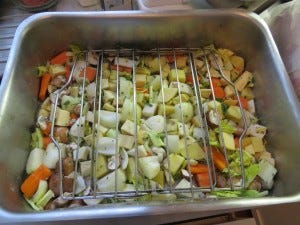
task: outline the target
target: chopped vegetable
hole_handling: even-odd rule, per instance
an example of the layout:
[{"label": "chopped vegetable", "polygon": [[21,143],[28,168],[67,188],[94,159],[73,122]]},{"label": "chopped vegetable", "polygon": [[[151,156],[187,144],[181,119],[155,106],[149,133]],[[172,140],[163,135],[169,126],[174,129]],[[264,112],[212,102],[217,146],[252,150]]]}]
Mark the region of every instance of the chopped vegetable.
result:
[{"label": "chopped vegetable", "polygon": [[[125,187],[126,177],[125,172],[121,169],[117,169],[119,170],[114,171],[103,177],[97,181],[97,187],[100,192],[110,192],[111,190],[115,190],[115,188],[116,186],[118,191],[122,191]],[[115,173],[117,173],[118,180],[116,182],[115,177]]]},{"label": "chopped vegetable", "polygon": [[41,164],[31,175],[27,177],[21,186],[21,190],[26,197],[29,198],[30,198],[34,195],[38,188],[40,180],[45,180],[49,178],[51,174],[51,170],[48,169],[45,165]]},{"label": "chopped vegetable", "polygon": [[39,185],[37,190],[35,194],[33,195],[32,200],[35,204],[36,203],[44,196],[48,189],[48,185],[47,181],[43,180],[40,180],[39,183]]},{"label": "chopped vegetable", "polygon": [[152,179],[157,176],[160,170],[160,164],[157,156],[149,156],[147,157],[139,158],[139,165],[143,173],[147,178]]},{"label": "chopped vegetable", "polygon": [[33,172],[38,168],[40,167],[40,166],[43,162],[44,154],[44,150],[39,148],[36,148],[31,151],[27,160],[26,169],[27,174],[31,174]]},{"label": "chopped vegetable", "polygon": [[158,133],[160,133],[164,131],[164,117],[160,115],[156,115],[156,116],[151,117],[146,120],[145,123],[150,129]]},{"label": "chopped vegetable", "polygon": [[[96,68],[88,66],[86,68],[86,73],[85,71],[86,75],[85,73],[86,78],[89,82],[93,82],[95,79],[97,70],[96,69]],[[81,73],[80,77],[84,77],[84,73],[85,72]]]},{"label": "chopped vegetable", "polygon": [[55,125],[60,126],[69,126],[70,122],[70,113],[69,111],[58,108],[57,107],[55,121]]},{"label": "chopped vegetable", "polygon": [[48,86],[50,83],[51,79],[51,75],[49,73],[45,73],[42,77],[41,82],[39,94],[39,99],[40,101],[44,101],[46,98],[48,87]]},{"label": "chopped vegetable", "polygon": [[248,83],[252,78],[252,73],[251,73],[247,71],[245,71],[235,82],[234,84],[238,91],[242,91],[246,86]]},{"label": "chopped vegetable", "polygon": [[188,153],[189,158],[195,160],[200,160],[205,158],[205,153],[201,147],[197,142],[195,142],[188,145],[187,150],[186,151],[185,147],[181,149],[180,154],[186,158]]},{"label": "chopped vegetable", "polygon": [[115,138],[105,137],[103,137],[99,139],[97,143],[96,148],[99,154],[100,153],[106,155],[114,155],[116,150],[116,142]]},{"label": "chopped vegetable", "polygon": [[208,173],[206,172],[202,172],[204,173],[199,173],[195,174],[195,176],[197,183],[199,187],[209,187],[211,184],[210,178]]},{"label": "chopped vegetable", "polygon": [[50,137],[43,137],[43,149],[46,149],[47,147],[52,141]]},{"label": "chopped vegetable", "polygon": [[226,159],[223,153],[222,153],[216,148],[212,147],[211,150],[212,148],[213,160],[215,165],[218,169],[218,170],[222,172],[226,167],[227,169],[227,164]]},{"label": "chopped vegetable", "polygon": [[69,56],[67,51],[64,51],[62,52],[51,59],[50,63],[53,64],[66,64],[67,60],[68,62]]},{"label": "chopped vegetable", "polygon": [[39,66],[37,67],[38,71],[38,76],[41,77],[46,73],[48,72],[48,68],[45,66]]},{"label": "chopped vegetable", "polygon": [[[43,147],[43,136],[41,130],[38,128],[36,128],[34,133],[31,134],[31,147],[33,148],[37,148],[42,149]],[[48,129],[48,126],[47,127]]]},{"label": "chopped vegetable", "polygon": [[43,164],[49,168],[49,169],[53,169],[55,168],[57,163],[59,159],[59,152],[57,148],[54,144],[50,144],[52,145],[48,145],[46,150],[45,153],[43,160]]},{"label": "chopped vegetable", "polygon": [[245,190],[239,191],[241,190],[237,190],[235,191],[213,191],[212,194],[218,197],[225,198],[229,198],[246,197],[252,197],[250,198],[257,197],[262,197],[267,195],[269,193],[267,192],[259,192],[255,190]]},{"label": "chopped vegetable", "polygon": [[215,86],[213,90],[216,98],[220,98],[221,99],[225,98],[225,92],[223,88],[218,86]]},{"label": "chopped vegetable", "polygon": [[51,190],[48,190],[42,198],[36,203],[37,205],[38,206],[42,208],[50,201],[50,199],[54,197],[55,196],[54,192],[50,189]]},{"label": "chopped vegetable", "polygon": [[[240,99],[241,105],[242,107],[247,110],[248,104],[248,100],[241,96],[240,95]],[[235,95],[234,100],[237,100],[237,98]]]},{"label": "chopped vegetable", "polygon": [[69,95],[64,95],[62,98],[61,102],[62,106],[62,109],[67,111],[72,112],[76,106],[80,103],[80,98],[76,97],[68,96]]},{"label": "chopped vegetable", "polygon": [[164,142],[161,140],[161,138],[158,133],[152,130],[153,131],[151,131],[148,133],[151,141],[153,145],[158,147],[165,146]]},{"label": "chopped vegetable", "polygon": [[185,123],[189,122],[193,117],[194,108],[193,107],[191,103],[187,102],[182,102],[184,103],[175,105],[175,111],[171,116],[172,118],[177,120],[180,121],[182,120],[182,113],[183,115],[183,119]]},{"label": "chopped vegetable", "polygon": [[184,162],[185,158],[177,154],[176,154],[173,153],[169,155],[170,167],[169,169],[168,166],[167,162],[164,162],[164,166],[165,168],[170,170],[171,174],[174,175],[178,172]]},{"label": "chopped vegetable", "polygon": [[209,171],[208,165],[199,163],[195,165],[192,165],[190,166],[190,170],[192,174],[204,173],[208,173],[208,169]]},{"label": "chopped vegetable", "polygon": [[259,171],[258,176],[262,179],[263,183],[263,187],[268,189],[272,187],[273,183],[273,177],[276,175],[277,171],[274,166],[270,164],[267,160],[264,159],[259,162]]}]

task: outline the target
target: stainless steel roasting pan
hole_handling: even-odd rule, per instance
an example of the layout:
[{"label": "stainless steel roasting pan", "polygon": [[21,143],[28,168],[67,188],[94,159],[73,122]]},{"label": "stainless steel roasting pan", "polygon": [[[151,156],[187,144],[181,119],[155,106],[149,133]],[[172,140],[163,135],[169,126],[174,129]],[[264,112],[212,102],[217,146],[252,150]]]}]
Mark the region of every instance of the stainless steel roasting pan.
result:
[{"label": "stainless steel roasting pan", "polygon": [[[300,137],[300,117],[299,106],[285,69],[273,39],[265,23],[256,15],[240,11],[198,10],[200,11],[170,12],[139,12],[69,13],[44,13],[35,15],[25,20],[18,28],[12,46],[0,89],[0,222],[31,224],[45,223],[50,224],[73,224],[86,223],[95,224],[100,222],[145,224],[170,222],[180,219],[188,219],[256,207],[261,207],[267,205],[300,202]],[[255,199],[195,200],[164,202],[142,202],[102,205],[95,207],[89,207],[39,212],[32,211],[23,199],[19,187],[23,179],[25,163],[29,152],[30,130],[34,123],[38,104],[37,97],[39,85],[39,80],[35,75],[37,66],[43,64],[50,58],[62,50],[67,49],[70,44],[76,44],[86,49],[111,49],[128,48],[132,49],[177,48],[199,48],[211,43],[219,47],[229,48],[244,57],[247,63],[246,68],[255,73],[255,83],[256,107],[263,124],[269,128],[267,148],[275,158],[278,172],[275,179],[275,183],[269,197]]]}]

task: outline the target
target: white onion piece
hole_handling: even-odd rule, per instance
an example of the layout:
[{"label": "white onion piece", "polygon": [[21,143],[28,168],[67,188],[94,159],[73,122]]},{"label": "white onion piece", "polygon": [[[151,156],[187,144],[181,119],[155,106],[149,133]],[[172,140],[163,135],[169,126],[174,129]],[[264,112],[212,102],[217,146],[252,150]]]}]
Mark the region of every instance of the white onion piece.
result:
[{"label": "white onion piece", "polygon": [[96,145],[96,150],[97,148],[98,153],[100,153],[104,155],[115,155],[116,145],[116,139],[108,137],[103,137],[99,139]]}]

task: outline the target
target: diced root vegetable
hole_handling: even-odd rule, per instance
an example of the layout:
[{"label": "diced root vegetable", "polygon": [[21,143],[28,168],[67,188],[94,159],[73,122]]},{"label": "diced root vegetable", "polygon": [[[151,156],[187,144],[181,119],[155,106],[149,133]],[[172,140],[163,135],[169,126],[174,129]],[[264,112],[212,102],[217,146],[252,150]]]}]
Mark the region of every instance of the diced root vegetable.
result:
[{"label": "diced root vegetable", "polygon": [[118,137],[119,147],[122,147],[127,149],[131,149],[133,147],[134,141],[134,137],[129,135],[127,135],[119,134]]},{"label": "diced root vegetable", "polygon": [[103,137],[99,139],[96,145],[97,152],[105,155],[114,155],[116,151],[116,142],[115,138]]},{"label": "diced root vegetable", "polygon": [[128,134],[133,136],[135,131],[135,127],[133,122],[129,120],[126,120],[124,124],[122,125],[121,130],[124,134]]},{"label": "diced root vegetable", "polygon": [[166,140],[167,138],[169,150],[171,153],[178,153],[180,149],[179,148],[179,136],[177,135],[167,135]]},{"label": "diced root vegetable", "polygon": [[147,157],[139,158],[139,165],[143,173],[147,178],[152,179],[155,177],[156,177],[160,170],[160,164],[157,156],[149,156]]},{"label": "diced root vegetable", "polygon": [[155,103],[151,104],[146,104],[143,109],[142,114],[145,117],[149,117],[154,116],[157,110],[157,104]]},{"label": "diced root vegetable", "polygon": [[26,169],[27,174],[31,174],[33,172],[43,163],[44,155],[44,150],[42,149],[36,148],[31,151],[27,160]]},{"label": "diced root vegetable", "polygon": [[277,171],[267,160],[264,159],[259,162],[260,171],[258,175],[262,180],[264,182],[262,183],[264,188],[269,189],[273,186],[273,177],[276,175]]},{"label": "diced root vegetable", "polygon": [[87,159],[91,152],[91,148],[87,146],[82,146],[84,147],[80,147],[80,148],[73,151],[73,159],[75,162],[77,158],[79,160],[77,161],[82,161],[87,160]]},{"label": "diced root vegetable", "polygon": [[237,90],[241,92],[246,86],[252,77],[252,73],[251,73],[247,71],[245,71],[235,82],[235,84],[234,82],[236,89],[237,87]]},{"label": "diced root vegetable", "polygon": [[[117,114],[118,113],[104,110],[100,110],[100,124],[104,126],[105,127],[110,128],[114,128],[117,126],[115,125],[119,123],[119,121],[117,121]],[[118,117],[119,118],[120,118],[120,114]]]},{"label": "diced root vegetable", "polygon": [[48,145],[46,150],[45,153],[43,160],[43,164],[47,166],[49,169],[53,169],[55,168],[57,163],[59,160],[59,151],[55,145],[53,144],[49,145]]},{"label": "diced root vegetable", "polygon": [[136,87],[139,88],[143,88],[145,86],[146,82],[146,75],[136,75]]},{"label": "diced root vegetable", "polygon": [[235,95],[235,93],[234,89],[231,85],[227,85],[227,87],[226,85],[224,89],[225,95],[226,96],[224,97],[229,98]]},{"label": "diced root vegetable", "polygon": [[[111,192],[113,189],[114,191],[116,186],[118,191],[122,191],[125,188],[126,176],[124,171],[120,169],[119,169],[115,171],[114,171],[103,177],[97,181],[97,189],[101,192]],[[118,179],[116,183],[115,179],[115,174],[117,171],[117,175]]]},{"label": "diced root vegetable", "polygon": [[158,133],[160,133],[164,131],[164,117],[159,115],[158,115],[151,117],[146,120],[145,123],[150,129]]},{"label": "diced root vegetable", "polygon": [[211,184],[209,174],[204,172],[205,173],[201,173],[195,174],[195,177],[199,187],[209,187]]}]

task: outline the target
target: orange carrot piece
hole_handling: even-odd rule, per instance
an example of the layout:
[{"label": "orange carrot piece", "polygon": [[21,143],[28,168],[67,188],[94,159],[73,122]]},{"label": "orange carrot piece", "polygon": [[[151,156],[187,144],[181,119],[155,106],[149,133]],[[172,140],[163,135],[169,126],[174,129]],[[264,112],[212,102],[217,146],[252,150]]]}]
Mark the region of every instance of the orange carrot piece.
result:
[{"label": "orange carrot piece", "polygon": [[69,78],[71,73],[71,69],[70,66],[65,66],[65,72],[66,70],[65,75],[68,80]]},{"label": "orange carrot piece", "polygon": [[[113,70],[117,70],[118,66],[117,68],[117,65],[110,65],[110,69]],[[119,71],[123,71],[120,69],[122,69],[119,65]]]},{"label": "orange carrot piece", "polygon": [[[117,65],[110,65],[110,69],[112,70],[116,70],[117,72]],[[122,67],[119,66],[119,71],[122,71]]]},{"label": "orange carrot piece", "polygon": [[128,72],[126,73],[132,74],[132,71],[133,69],[129,67],[124,67],[123,65],[123,71]]},{"label": "orange carrot piece", "polygon": [[[93,82],[95,79],[97,71],[96,68],[91,67],[87,67],[86,70],[86,79],[90,81],[88,82]],[[80,75],[80,77],[84,77],[84,69],[83,71]]]},{"label": "orange carrot piece", "polygon": [[149,92],[147,88],[143,88],[137,87],[136,90],[138,92],[144,93],[148,93]]},{"label": "orange carrot piece", "polygon": [[186,83],[190,83],[193,84],[193,76],[190,74],[189,73],[186,77]]},{"label": "orange carrot piece", "polygon": [[147,151],[147,156],[152,156],[153,154],[149,151]]},{"label": "orange carrot piece", "polygon": [[225,98],[225,92],[223,88],[219,86],[215,86],[214,89],[214,93],[216,98],[221,98],[221,99]]},{"label": "orange carrot piece", "polygon": [[51,59],[50,62],[52,64],[61,64],[63,65],[68,61],[69,57],[70,56],[68,56],[66,51],[64,51],[62,52]]},{"label": "orange carrot piece", "polygon": [[205,164],[197,163],[199,164],[193,165],[190,166],[190,170],[192,174],[204,173],[208,173],[208,166]]},{"label": "orange carrot piece", "polygon": [[[131,74],[133,69],[129,67],[121,66],[119,64],[118,70],[119,68],[119,72],[123,72],[124,71]],[[117,65],[110,65],[110,69],[113,70],[117,70]]]},{"label": "orange carrot piece", "polygon": [[52,141],[50,137],[43,137],[43,149],[46,149],[49,143],[50,144]]},{"label": "orange carrot piece", "polygon": [[226,167],[227,169],[227,164],[225,156],[217,149],[213,147],[212,146],[213,159],[215,166],[222,172]]},{"label": "orange carrot piece", "polygon": [[174,63],[174,56],[172,55],[167,55],[166,57],[169,63]]},{"label": "orange carrot piece", "polygon": [[195,174],[195,176],[197,183],[199,187],[209,187],[211,183],[210,180],[209,174],[204,172],[205,173],[199,173]]},{"label": "orange carrot piece", "polygon": [[51,175],[51,170],[48,168],[43,164],[41,164],[32,174],[27,177],[21,186],[21,190],[23,193],[27,198],[31,198],[34,195],[38,188],[39,182],[40,180],[44,180],[48,179]]},{"label": "orange carrot piece", "polygon": [[[166,57],[169,63],[174,63],[175,59],[173,54],[171,55],[167,55]],[[176,54],[176,58],[179,58],[184,56],[181,54]]]},{"label": "orange carrot piece", "polygon": [[46,97],[48,89],[48,86],[51,80],[51,75],[47,73],[43,75],[41,81],[40,89],[39,94],[39,100],[43,101],[47,98]]},{"label": "orange carrot piece", "polygon": [[234,137],[235,148],[239,148],[239,138],[237,136],[235,139]]},{"label": "orange carrot piece", "polygon": [[76,122],[79,117],[77,114],[73,113],[71,113],[70,116],[70,121],[69,125],[71,126]]},{"label": "orange carrot piece", "polygon": [[212,79],[212,83],[213,87],[218,87],[222,86],[222,84],[220,78],[217,78],[213,77]]},{"label": "orange carrot piece", "polygon": [[46,129],[42,130],[42,131],[45,136],[49,136],[49,135],[51,131],[52,123],[51,122],[47,122],[47,126]]},{"label": "orange carrot piece", "polygon": [[[248,104],[248,100],[245,98],[241,96],[240,95],[240,99],[242,107],[247,110]],[[237,100],[237,96],[236,97],[235,95],[234,100]]]},{"label": "orange carrot piece", "polygon": [[80,117],[78,115],[74,113],[70,113],[70,116],[71,120],[74,119],[76,120]]}]

